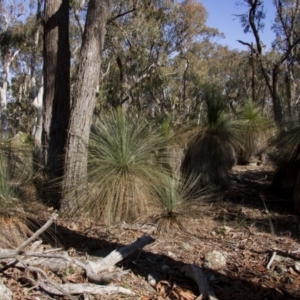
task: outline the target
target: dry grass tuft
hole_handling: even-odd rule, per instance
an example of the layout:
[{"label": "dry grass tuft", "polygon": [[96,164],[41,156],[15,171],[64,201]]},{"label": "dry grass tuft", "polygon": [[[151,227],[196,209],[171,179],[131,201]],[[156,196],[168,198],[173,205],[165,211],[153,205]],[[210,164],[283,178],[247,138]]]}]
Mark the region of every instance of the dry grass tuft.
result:
[{"label": "dry grass tuft", "polygon": [[23,212],[17,212],[16,215],[6,216],[0,214],[0,221],[1,225],[0,230],[0,247],[6,249],[14,249],[18,246],[34,233],[27,227],[27,222]]},{"label": "dry grass tuft", "polygon": [[[0,248],[15,248],[32,234],[29,218],[33,220],[37,217],[37,211],[32,204],[35,200],[35,190],[30,180],[32,177],[32,173],[28,161],[24,158],[29,156],[28,148],[25,149],[21,148],[18,149],[7,147],[0,149],[0,224]],[[31,211],[29,213],[26,207]]]}]

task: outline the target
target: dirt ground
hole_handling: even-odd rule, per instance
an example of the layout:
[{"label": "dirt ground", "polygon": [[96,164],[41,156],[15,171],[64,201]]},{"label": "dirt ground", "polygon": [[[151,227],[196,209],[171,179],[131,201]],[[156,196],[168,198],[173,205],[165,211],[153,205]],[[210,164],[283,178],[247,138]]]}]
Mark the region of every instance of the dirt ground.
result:
[{"label": "dirt ground", "polygon": [[[115,295],[109,296],[78,296],[74,299],[137,299],[148,300],[177,299],[188,300],[201,299],[196,283],[182,273],[182,267],[189,264],[195,264],[201,267],[217,299],[222,300],[242,299],[247,300],[300,299],[300,217],[293,214],[293,203],[289,200],[276,197],[270,190],[273,171],[272,166],[235,166],[232,172],[232,188],[222,199],[203,206],[203,218],[196,220],[187,220],[185,225],[186,231],[167,235],[151,234],[155,242],[132,254],[118,264],[117,267],[130,271],[114,284],[131,289],[136,296]],[[70,223],[66,220],[58,220],[53,232],[63,246],[75,257],[83,257],[104,256],[117,247],[130,244],[144,234],[143,227],[124,224],[110,227],[102,225],[89,224],[85,219]],[[0,274],[4,282],[14,293],[14,299],[68,299],[49,295],[23,282],[22,270],[1,269]],[[225,265],[208,267],[207,258],[212,251],[218,251],[225,259]],[[67,277],[62,274],[57,274],[49,272],[53,278],[62,283]],[[79,282],[84,281],[84,276],[72,274],[73,281]],[[276,256],[269,269],[266,268],[275,250]]]}]

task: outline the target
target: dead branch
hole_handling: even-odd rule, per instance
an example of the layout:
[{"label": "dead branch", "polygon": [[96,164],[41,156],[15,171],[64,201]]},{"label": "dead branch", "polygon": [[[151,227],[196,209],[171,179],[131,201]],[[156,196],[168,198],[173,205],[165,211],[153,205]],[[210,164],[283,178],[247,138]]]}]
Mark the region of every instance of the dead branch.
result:
[{"label": "dead branch", "polygon": [[28,256],[35,258],[37,257],[41,259],[31,259],[27,262],[31,265],[41,265],[53,271],[61,271],[68,268],[74,268],[74,269],[79,267],[85,271],[89,282],[99,284],[107,284],[111,282],[119,279],[123,275],[128,273],[128,271],[121,271],[108,274],[101,274],[99,275],[93,272],[86,262],[81,261],[71,257],[67,253],[55,255],[40,253],[26,252],[21,255]]},{"label": "dead branch", "polygon": [[[19,260],[23,265],[25,268],[38,274],[38,277],[42,276],[44,278],[41,282],[45,282],[61,293],[61,295],[67,296],[70,299],[72,299],[71,295],[68,290],[66,290],[64,286],[59,284],[58,284],[50,279],[45,272],[45,271],[39,268],[28,265],[28,263],[21,260]],[[39,284],[40,281],[38,281]]]},{"label": "dead branch", "polygon": [[[131,295],[135,295],[131,290],[117,286],[110,285],[108,286],[101,286],[93,284],[86,283],[80,284],[75,284],[67,283],[62,285],[65,291],[66,290],[72,295],[77,294],[81,294],[85,293],[97,295],[109,295],[121,293],[122,294]],[[49,284],[48,282],[41,282],[43,281],[37,283],[41,286],[42,290],[43,289],[47,292],[54,295],[63,295],[63,293]]]},{"label": "dead branch", "polygon": [[188,277],[195,281],[198,287],[200,293],[204,298],[206,297],[210,300],[218,300],[213,291],[210,287],[207,281],[207,279],[204,273],[200,267],[194,264],[190,264],[192,265],[187,265],[182,268],[181,271]]},{"label": "dead branch", "polygon": [[145,235],[140,238],[139,238],[133,243],[129,245],[120,248],[113,251],[107,256],[103,259],[95,262],[89,262],[89,266],[90,266],[94,273],[99,273],[109,269],[122,260],[137,250],[142,248],[147,245],[152,243],[155,241],[151,236]]},{"label": "dead branch", "polygon": [[[147,245],[154,242],[154,240],[151,236],[145,235],[138,239],[134,243],[120,248],[113,251],[106,257],[95,262],[89,261],[81,261],[76,259],[69,256],[66,252],[62,254],[48,254],[36,252],[23,252],[21,257],[30,257],[32,258],[26,261],[28,265],[34,266],[41,265],[52,270],[53,271],[57,271],[65,269],[69,267],[78,267],[84,269],[89,282],[99,284],[106,284],[115,279],[125,274],[126,272],[122,271],[111,274],[97,274],[112,268],[115,264],[119,262],[137,250],[142,248]],[[12,256],[10,251],[9,253],[5,254],[7,258],[13,258],[17,255]],[[31,259],[33,258],[43,258],[41,259]],[[11,262],[16,265],[15,261]]]},{"label": "dead branch", "polygon": [[[47,258],[48,260],[55,259],[55,261],[52,260],[51,262],[47,263],[47,267],[53,270],[53,266],[55,266],[54,269],[63,267],[64,268],[72,266],[77,266],[85,270],[87,277],[90,282],[101,284],[102,283],[107,283],[109,278],[113,279],[125,273],[120,274],[120,272],[113,275],[108,276],[107,274],[103,275],[98,275],[98,274],[111,268],[117,263],[137,250],[142,248],[147,245],[156,241],[150,236],[144,235],[131,244],[120,248],[113,251],[107,256],[104,259],[100,259],[95,262],[90,261],[86,262],[83,262],[71,257],[66,253],[61,255],[43,254],[44,253],[26,252],[22,253],[23,256],[38,257],[43,258]],[[41,260],[37,262],[31,261],[31,264],[41,264],[45,265]]]}]

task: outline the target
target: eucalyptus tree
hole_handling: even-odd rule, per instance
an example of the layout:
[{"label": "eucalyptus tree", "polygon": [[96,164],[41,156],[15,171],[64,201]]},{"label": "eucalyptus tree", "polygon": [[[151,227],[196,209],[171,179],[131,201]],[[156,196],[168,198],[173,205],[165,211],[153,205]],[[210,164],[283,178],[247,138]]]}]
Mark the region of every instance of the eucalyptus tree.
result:
[{"label": "eucalyptus tree", "polygon": [[[25,132],[29,135],[35,135],[37,129],[35,115],[39,115],[39,112],[35,113],[33,100],[36,98],[37,90],[42,85],[42,68],[43,64],[41,35],[36,31],[40,31],[40,24],[37,24],[36,16],[30,14],[23,22],[22,26],[23,30],[24,40],[26,37],[26,45],[20,49],[17,59],[12,62],[10,72],[10,77],[11,81],[9,94],[10,100],[8,104],[8,119],[13,134],[19,131]],[[41,138],[38,138],[38,144],[41,145]]]},{"label": "eucalyptus tree", "polygon": [[187,100],[187,88],[188,80],[187,82],[188,71],[191,66],[191,50],[194,44],[206,41],[208,41],[217,36],[222,36],[217,29],[211,28],[206,25],[207,16],[207,12],[204,6],[200,3],[194,0],[185,0],[180,3],[180,5],[176,6],[173,16],[172,22],[169,27],[167,32],[170,43],[173,45],[177,52],[177,59],[182,60],[180,75],[181,73],[181,79],[180,77],[181,84],[179,100],[179,110],[183,109],[185,105],[185,101]]},{"label": "eucalyptus tree", "polygon": [[[70,60],[69,37],[69,32],[68,28],[69,22],[69,0],[50,0],[44,2],[44,97],[43,102],[44,110],[43,131],[42,135],[44,154],[43,152],[44,167],[48,177],[58,176],[62,176],[63,164],[63,157],[65,150],[70,112]],[[59,192],[57,188],[55,191]]]},{"label": "eucalyptus tree", "polygon": [[0,2],[0,13],[1,31],[0,29],[1,56],[2,82],[0,87],[1,117],[2,137],[7,138],[8,136],[8,131],[9,127],[7,115],[7,96],[9,80],[9,76],[11,65],[23,46],[25,45],[25,39],[22,33],[22,23],[20,20],[20,16],[22,16],[25,10],[24,4],[16,0],[17,1],[4,1]]},{"label": "eucalyptus tree", "polygon": [[[241,23],[245,32],[252,32],[255,39],[255,45],[240,40],[242,44],[247,45],[256,56],[270,94],[272,99],[274,116],[275,121],[279,126],[283,120],[283,112],[281,98],[280,100],[278,89],[278,81],[282,66],[289,58],[300,41],[300,37],[295,30],[296,22],[297,18],[299,18],[298,0],[286,1],[273,1],[277,9],[275,18],[277,26],[273,26],[277,33],[277,41],[279,33],[284,33],[282,40],[286,41],[284,47],[281,47],[280,52],[278,52],[273,56],[273,60],[267,65],[265,61],[263,42],[261,39],[260,33],[264,26],[265,11],[263,5],[264,1],[260,0],[244,0],[243,2],[248,6],[248,12],[240,16]],[[287,13],[287,11],[294,12],[292,13]]]},{"label": "eucalyptus tree", "polygon": [[[148,105],[152,102],[159,101],[153,93],[153,87],[152,83],[163,68],[167,66],[170,52],[169,46],[164,37],[164,29],[167,25],[170,12],[172,8],[170,1],[165,1],[139,2],[133,7],[130,1],[115,1],[108,20],[106,41],[103,58],[103,66],[102,73],[104,75],[102,86],[102,90],[106,99],[107,104],[115,106],[132,104],[140,108]],[[114,17],[122,10],[130,12],[118,18]]]},{"label": "eucalyptus tree", "polygon": [[296,102],[297,98],[296,93],[297,86],[295,78],[295,70],[297,63],[297,58],[299,54],[299,50],[298,47],[293,47],[295,42],[299,43],[300,33],[300,0],[294,0],[292,1],[288,0],[272,0],[276,8],[276,14],[275,21],[272,28],[276,35],[276,39],[273,44],[276,49],[281,52],[289,51],[288,57],[284,63],[285,83],[285,90],[284,92],[286,100],[287,110],[287,114],[290,119],[292,119],[299,116],[296,115]]},{"label": "eucalyptus tree", "polygon": [[2,1],[1,4],[2,19],[3,23],[1,37],[1,52],[4,57],[3,63],[6,67],[3,74],[5,78],[9,78],[9,85],[6,79],[3,82],[3,86],[7,85],[8,89],[6,93],[3,90],[3,95],[2,99],[7,98],[7,110],[8,112],[7,119],[10,131],[13,134],[20,130],[29,133],[33,126],[33,117],[34,111],[31,104],[37,93],[36,90],[41,85],[42,71],[42,54],[41,25],[41,0],[36,1]]},{"label": "eucalyptus tree", "polygon": [[101,1],[95,0],[90,0],[88,4],[88,8],[79,59],[78,68],[72,92],[72,104],[70,114],[67,139],[66,140],[66,151],[64,159],[64,175],[62,184],[63,192],[61,205],[61,209],[65,211],[75,211],[79,185],[86,181],[87,169],[87,148],[92,120],[93,112],[95,107],[97,87],[99,83],[99,79],[101,66],[101,57],[106,31],[105,27],[107,22],[108,13],[110,1],[106,0]]}]

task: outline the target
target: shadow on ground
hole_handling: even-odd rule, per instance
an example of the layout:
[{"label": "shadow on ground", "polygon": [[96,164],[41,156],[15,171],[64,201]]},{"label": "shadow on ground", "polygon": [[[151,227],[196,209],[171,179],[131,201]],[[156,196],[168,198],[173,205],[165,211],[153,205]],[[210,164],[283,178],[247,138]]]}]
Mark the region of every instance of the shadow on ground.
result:
[{"label": "shadow on ground", "polygon": [[[295,290],[289,291],[286,287],[293,282],[278,282],[272,286],[267,286],[263,281],[263,277],[267,275],[270,270],[249,270],[247,278],[239,278],[240,274],[239,269],[244,267],[237,265],[229,266],[232,276],[229,276],[221,271],[216,271],[209,269],[203,269],[217,298],[221,300],[243,299],[246,300],[277,299],[284,299],[295,300],[300,299],[300,290],[296,291]],[[150,251],[144,250],[139,250],[123,260],[117,265],[125,269],[130,269],[136,276],[136,281],[134,284],[134,290],[139,291],[140,295],[147,295],[152,294],[155,300],[155,289],[151,287],[147,280],[150,276],[157,281],[165,280],[182,288],[191,290],[197,295],[199,294],[196,284],[191,280],[182,274],[181,269],[185,264],[182,260],[178,260],[162,254],[156,254]],[[96,226],[88,232],[82,234],[74,231],[62,226],[57,226],[55,230],[60,242],[65,249],[73,249],[82,254],[97,255],[103,257],[118,247],[124,246],[119,241],[118,237],[111,234],[108,230],[103,234],[103,227],[98,231]],[[91,237],[98,234],[97,238]],[[155,246],[155,243],[149,246]],[[132,284],[132,275],[130,279]],[[169,299],[178,299],[172,297]],[[114,297],[108,299],[114,299]]]}]

